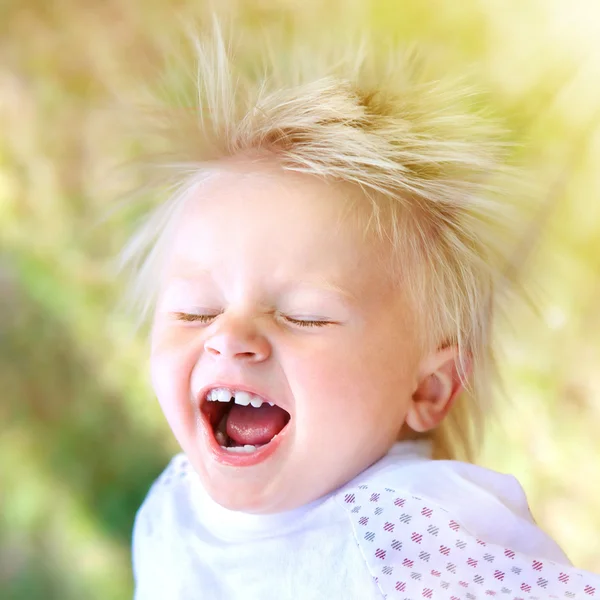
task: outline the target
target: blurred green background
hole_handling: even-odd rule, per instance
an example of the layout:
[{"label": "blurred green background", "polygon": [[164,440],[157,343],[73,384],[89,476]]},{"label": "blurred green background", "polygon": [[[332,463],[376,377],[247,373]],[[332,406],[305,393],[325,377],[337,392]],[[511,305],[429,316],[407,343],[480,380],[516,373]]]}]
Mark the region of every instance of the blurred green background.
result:
[{"label": "blurred green background", "polygon": [[[141,98],[139,82],[157,79],[163,48],[180,40],[183,23],[207,10],[203,0],[0,0],[0,491],[0,596],[4,599],[123,599],[131,596],[130,535],[134,515],[151,482],[176,448],[148,385],[145,339],[116,307],[121,290],[113,260],[132,226],[133,216],[119,213],[106,224],[99,221],[118,195],[138,182],[114,168],[146,152],[142,138],[124,133],[121,108]],[[512,323],[503,327],[504,352],[501,358],[507,396],[489,429],[480,463],[515,474],[524,484],[537,522],[557,539],[577,566],[600,572],[600,3],[596,0],[397,0],[388,2],[291,0],[223,1],[218,6],[248,28],[299,21],[310,36],[319,23],[334,32],[341,16],[422,44],[437,67],[452,73],[473,72],[489,92],[491,106],[512,130],[519,160],[527,166],[546,198],[543,236],[526,272],[539,310],[514,307]]]}]

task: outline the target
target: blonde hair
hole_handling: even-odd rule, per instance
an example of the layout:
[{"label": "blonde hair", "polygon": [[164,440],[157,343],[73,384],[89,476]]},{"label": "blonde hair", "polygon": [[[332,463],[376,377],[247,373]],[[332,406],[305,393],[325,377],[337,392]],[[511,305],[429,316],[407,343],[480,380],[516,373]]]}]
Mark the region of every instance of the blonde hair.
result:
[{"label": "blonde hair", "polygon": [[161,125],[175,151],[176,190],[152,212],[124,251],[124,261],[135,267],[133,295],[142,302],[141,313],[151,311],[157,262],[168,239],[167,230],[187,197],[220,159],[267,152],[284,169],[353,184],[362,190],[372,210],[369,226],[389,238],[402,262],[402,287],[411,296],[423,330],[425,347],[455,344],[459,351],[461,371],[466,380],[467,364],[473,369],[466,389],[440,427],[431,432],[435,457],[472,459],[491,396],[490,389],[493,374],[492,339],[492,316],[500,301],[502,277],[507,265],[508,206],[496,191],[506,172],[498,130],[475,109],[472,89],[455,90],[452,84],[426,80],[418,62],[396,52],[368,54],[364,45],[336,57],[313,51],[308,55],[281,48],[281,53],[263,52],[264,61],[253,74],[238,61],[233,61],[217,27],[215,34],[196,44],[198,67],[195,106],[165,112]]}]

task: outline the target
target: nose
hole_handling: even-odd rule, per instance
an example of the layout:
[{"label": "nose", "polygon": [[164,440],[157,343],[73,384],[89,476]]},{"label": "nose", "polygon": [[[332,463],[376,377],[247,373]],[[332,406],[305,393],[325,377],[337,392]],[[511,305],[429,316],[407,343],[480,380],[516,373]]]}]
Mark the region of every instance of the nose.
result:
[{"label": "nose", "polygon": [[267,338],[250,322],[230,318],[221,322],[219,327],[205,340],[204,347],[206,352],[214,357],[233,359],[248,362],[261,362],[267,359],[271,353],[271,347]]}]

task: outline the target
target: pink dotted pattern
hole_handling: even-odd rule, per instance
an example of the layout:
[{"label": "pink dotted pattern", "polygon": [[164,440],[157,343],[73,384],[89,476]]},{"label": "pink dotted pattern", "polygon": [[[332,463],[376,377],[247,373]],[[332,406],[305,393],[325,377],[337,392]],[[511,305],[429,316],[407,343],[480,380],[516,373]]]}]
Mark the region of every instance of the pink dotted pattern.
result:
[{"label": "pink dotted pattern", "polygon": [[349,515],[357,542],[372,574],[384,598],[403,600],[481,600],[493,598],[500,600],[547,600],[554,599],[583,600],[600,599],[600,576],[546,560],[538,560],[510,549],[490,544],[473,536],[442,508],[431,505],[419,497],[398,493],[392,489],[374,489],[370,486],[362,485],[342,492],[339,499]]}]

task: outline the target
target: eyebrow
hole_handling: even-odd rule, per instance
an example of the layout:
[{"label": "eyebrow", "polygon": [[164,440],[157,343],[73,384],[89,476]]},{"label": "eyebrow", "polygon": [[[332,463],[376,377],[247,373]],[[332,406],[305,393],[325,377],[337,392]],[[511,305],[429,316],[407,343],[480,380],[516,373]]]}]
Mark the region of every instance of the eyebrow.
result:
[{"label": "eyebrow", "polygon": [[210,277],[208,278],[213,279],[212,275],[209,269],[197,266],[192,263],[182,262],[183,263],[174,269],[171,278],[176,279],[192,281],[199,276]]},{"label": "eyebrow", "polygon": [[343,297],[344,299],[352,301],[357,300],[356,295],[349,291],[324,278],[318,277],[320,278],[310,278],[297,280],[292,283],[294,288],[303,288],[311,291],[313,290],[319,292],[332,292]]},{"label": "eyebrow", "polygon": [[[357,300],[356,295],[348,290],[323,277],[309,277],[296,280],[285,286],[286,290],[295,289],[303,289],[310,291],[333,293],[340,296],[344,299],[349,301],[353,301]],[[173,279],[177,279],[185,281],[192,281],[199,276],[207,277],[214,281],[211,271],[206,268],[197,266],[190,263],[183,263],[185,264],[176,269],[172,276]]]}]

